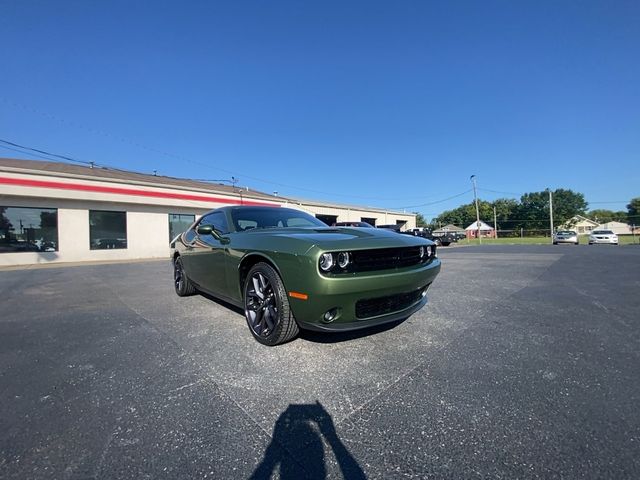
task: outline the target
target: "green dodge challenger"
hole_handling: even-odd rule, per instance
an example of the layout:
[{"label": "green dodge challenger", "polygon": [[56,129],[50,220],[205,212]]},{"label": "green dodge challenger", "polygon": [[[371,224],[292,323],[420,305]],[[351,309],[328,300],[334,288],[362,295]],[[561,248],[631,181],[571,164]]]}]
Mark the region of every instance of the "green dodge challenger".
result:
[{"label": "green dodge challenger", "polygon": [[358,329],[406,318],[427,304],[426,292],[440,270],[440,264],[434,243],[426,239],[373,228],[330,227],[307,213],[289,208],[242,206],[229,206],[210,211],[171,243],[175,290],[180,297],[202,291],[244,309],[247,324],[255,339],[264,345],[276,345],[294,338],[301,328],[324,331],[344,331]]}]

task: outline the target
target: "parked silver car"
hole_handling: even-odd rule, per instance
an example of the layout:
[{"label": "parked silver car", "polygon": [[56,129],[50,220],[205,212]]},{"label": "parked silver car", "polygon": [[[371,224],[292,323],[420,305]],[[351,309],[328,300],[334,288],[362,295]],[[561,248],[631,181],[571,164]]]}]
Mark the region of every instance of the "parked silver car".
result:
[{"label": "parked silver car", "polygon": [[596,244],[609,244],[618,245],[619,242],[617,234],[610,230],[595,230],[590,233],[589,239],[589,245]]},{"label": "parked silver car", "polygon": [[575,245],[579,245],[579,240],[577,232],[573,231],[566,230],[562,230],[556,232],[553,237],[553,244],[556,245],[560,243],[570,243]]}]

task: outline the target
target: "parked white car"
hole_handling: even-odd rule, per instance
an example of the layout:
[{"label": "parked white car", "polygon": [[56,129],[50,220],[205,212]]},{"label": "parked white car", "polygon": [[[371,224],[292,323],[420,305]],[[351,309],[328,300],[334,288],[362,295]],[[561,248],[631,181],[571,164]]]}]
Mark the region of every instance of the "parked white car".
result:
[{"label": "parked white car", "polygon": [[617,234],[610,230],[595,230],[590,233],[589,239],[589,245],[598,244],[609,244],[618,245],[619,242]]},{"label": "parked white car", "polygon": [[553,244],[555,245],[561,243],[570,243],[575,245],[579,245],[579,240],[577,232],[573,231],[566,230],[562,230],[556,232],[553,237]]}]

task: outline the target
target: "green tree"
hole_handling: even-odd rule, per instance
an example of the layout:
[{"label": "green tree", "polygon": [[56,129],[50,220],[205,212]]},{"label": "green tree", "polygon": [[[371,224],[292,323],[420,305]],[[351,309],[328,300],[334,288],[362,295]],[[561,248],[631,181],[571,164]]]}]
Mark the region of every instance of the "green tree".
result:
[{"label": "green tree", "polygon": [[627,206],[627,214],[628,222],[634,225],[640,225],[640,213],[639,215],[640,207],[640,197],[634,197]]},{"label": "green tree", "polygon": [[[507,199],[503,198],[490,202],[482,200],[478,200],[478,208],[480,220],[490,225],[493,225],[494,215],[494,208],[495,206],[498,229],[506,229],[513,228],[513,216],[518,206],[518,202],[513,199]],[[463,205],[453,210],[445,211],[434,220],[438,223],[444,225],[450,223],[465,228],[476,221],[476,215],[475,202]]]},{"label": "green tree", "polygon": [[518,200],[502,198],[503,199],[498,199],[493,202],[492,206],[495,207],[498,230],[509,230],[517,228],[516,216],[518,207]]},{"label": "green tree", "polygon": [[422,214],[418,212],[414,212],[416,216],[416,226],[419,227],[425,227],[429,225],[425,218]]},{"label": "green tree", "polygon": [[[517,222],[521,228],[530,230],[541,229],[539,230],[548,229],[550,216],[549,207],[549,191],[527,193],[522,196],[517,211]],[[554,224],[559,225],[565,223],[574,216],[579,214],[584,215],[588,205],[582,193],[577,193],[567,189],[558,189],[552,192],[553,198],[553,206]]]},{"label": "green tree", "polygon": [[440,214],[434,221],[435,223],[443,225],[449,224],[453,224],[464,228],[474,221],[476,218],[475,207],[474,203],[471,203],[460,206],[455,209],[446,211]]},{"label": "green tree", "polygon": [[604,209],[596,209],[588,212],[586,216],[592,220],[600,223],[604,223],[614,221],[627,222],[627,212],[623,211],[615,211]]},{"label": "green tree", "polygon": [[559,225],[568,221],[575,215],[584,215],[587,209],[588,205],[582,193],[578,193],[568,189],[556,189],[553,193],[553,210],[555,223]]}]

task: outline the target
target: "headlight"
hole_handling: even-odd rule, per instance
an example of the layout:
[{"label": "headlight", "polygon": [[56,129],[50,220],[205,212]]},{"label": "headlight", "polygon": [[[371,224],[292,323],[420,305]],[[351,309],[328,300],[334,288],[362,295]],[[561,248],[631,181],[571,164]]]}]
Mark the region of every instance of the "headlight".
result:
[{"label": "headlight", "polygon": [[420,246],[419,253],[420,258],[424,258],[425,252],[425,248],[424,246]]},{"label": "headlight", "polygon": [[432,246],[427,246],[426,249],[426,253],[428,257],[430,257],[432,252]]},{"label": "headlight", "polygon": [[338,255],[338,266],[343,269],[347,267],[350,261],[350,256],[348,252],[340,252]]},{"label": "headlight", "polygon": [[329,253],[323,253],[320,257],[320,267],[322,271],[328,272],[334,265],[334,259],[333,254]]}]

